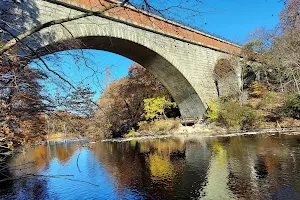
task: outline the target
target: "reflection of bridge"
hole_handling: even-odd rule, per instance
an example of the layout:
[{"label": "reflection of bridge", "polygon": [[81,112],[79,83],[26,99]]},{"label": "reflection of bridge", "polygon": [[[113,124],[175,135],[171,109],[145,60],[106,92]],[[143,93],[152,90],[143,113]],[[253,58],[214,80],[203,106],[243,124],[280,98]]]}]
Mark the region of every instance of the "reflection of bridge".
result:
[{"label": "reflection of bridge", "polygon": [[[179,106],[182,116],[187,117],[199,117],[204,113],[206,105],[210,99],[217,97],[217,90],[213,75],[214,66],[217,59],[227,57],[232,54],[238,54],[240,51],[240,47],[227,41],[215,37],[173,22],[167,21],[157,16],[141,11],[129,6],[125,8],[115,8],[107,11],[105,15],[97,16],[90,16],[85,18],[67,22],[62,25],[56,25],[42,30],[39,34],[39,38],[35,44],[34,48],[40,48],[46,54],[68,49],[73,48],[98,49],[113,52],[129,58],[145,67],[159,79],[167,88]],[[44,23],[56,19],[60,19],[81,14],[83,12],[100,9],[105,5],[99,6],[99,1],[93,0],[89,1],[79,0],[32,0],[32,5],[29,12],[35,12],[33,23],[27,23],[27,28],[34,26],[37,23]],[[77,45],[73,47],[71,45],[76,41],[80,41]],[[106,1],[106,5],[114,3]]]}]

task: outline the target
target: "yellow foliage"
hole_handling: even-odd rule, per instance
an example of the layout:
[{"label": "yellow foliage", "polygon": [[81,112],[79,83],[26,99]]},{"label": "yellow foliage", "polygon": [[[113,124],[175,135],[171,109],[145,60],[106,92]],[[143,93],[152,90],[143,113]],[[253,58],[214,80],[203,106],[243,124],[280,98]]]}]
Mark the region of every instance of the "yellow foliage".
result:
[{"label": "yellow foliage", "polygon": [[215,153],[216,157],[216,164],[218,164],[218,166],[222,166],[227,163],[227,154],[226,150],[222,145],[222,144],[218,142],[214,142],[212,145],[212,151]]},{"label": "yellow foliage", "polygon": [[167,179],[172,176],[173,172],[172,164],[170,162],[168,158],[168,157],[159,156],[159,155],[155,153],[150,155],[149,158],[150,172],[151,170],[152,179],[156,180],[160,180]]},{"label": "yellow foliage", "polygon": [[204,115],[211,121],[215,121],[217,120],[219,116],[218,105],[218,101],[216,100],[212,101],[210,101],[209,104],[208,108],[209,108],[208,112]]},{"label": "yellow foliage", "polygon": [[144,99],[144,115],[146,119],[147,120],[157,118],[161,115],[163,115],[166,108],[171,108],[171,107],[175,108],[177,106],[175,102],[172,102],[165,97],[166,96],[160,96],[162,97],[150,98]]},{"label": "yellow foliage", "polygon": [[9,129],[8,125],[5,122],[0,124],[0,145],[5,146],[10,149],[14,149],[14,148],[13,144],[12,139],[14,139],[15,136],[13,132]]},{"label": "yellow foliage", "polygon": [[250,94],[255,97],[261,97],[268,91],[267,87],[263,84],[257,81],[254,81],[251,85],[250,87],[252,91]]},{"label": "yellow foliage", "polygon": [[112,126],[112,124],[105,124],[105,128],[108,129],[110,129]]},{"label": "yellow foliage", "polygon": [[136,137],[140,136],[141,135],[137,132],[136,132],[134,128],[131,128],[131,129],[128,133],[124,135],[125,138]]}]

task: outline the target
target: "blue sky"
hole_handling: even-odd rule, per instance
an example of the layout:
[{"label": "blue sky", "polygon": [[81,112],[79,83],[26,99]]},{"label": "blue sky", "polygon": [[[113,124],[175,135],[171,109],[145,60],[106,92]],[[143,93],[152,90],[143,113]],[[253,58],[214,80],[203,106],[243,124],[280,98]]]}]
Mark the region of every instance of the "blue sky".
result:
[{"label": "blue sky", "polygon": [[249,40],[248,34],[252,31],[259,27],[263,27],[267,29],[272,29],[280,21],[278,16],[284,5],[281,0],[203,0],[203,15],[198,18],[197,22],[197,26],[204,30],[218,35],[231,40],[235,42],[243,44]]},{"label": "blue sky", "polygon": [[[249,33],[253,31],[259,27],[263,27],[267,29],[272,29],[280,21],[278,16],[283,7],[283,2],[279,0],[202,0],[203,3],[199,7],[201,14],[187,20],[187,23],[194,27],[197,27],[205,31],[228,39],[234,42],[242,44],[250,40]],[[111,75],[109,81],[126,76],[128,68],[133,62],[133,61],[118,55],[108,52],[96,50],[82,50],[87,58],[88,65],[94,68],[98,71],[97,75],[92,76],[93,71],[84,66],[84,63],[82,59],[74,59],[74,57],[65,53],[66,52],[57,53],[58,57],[50,56],[50,61],[47,61],[48,65],[57,70],[63,73],[65,78],[66,78],[76,85],[84,79],[84,84],[89,85],[96,93],[94,100],[98,99],[101,94],[102,88],[105,87],[105,76],[103,71],[109,67]],[[51,94],[65,92],[60,88],[49,80],[45,85],[49,89]],[[180,13],[174,18],[184,19]],[[71,54],[76,54],[76,51],[70,51]],[[31,66],[35,67],[36,63],[31,63]]]}]

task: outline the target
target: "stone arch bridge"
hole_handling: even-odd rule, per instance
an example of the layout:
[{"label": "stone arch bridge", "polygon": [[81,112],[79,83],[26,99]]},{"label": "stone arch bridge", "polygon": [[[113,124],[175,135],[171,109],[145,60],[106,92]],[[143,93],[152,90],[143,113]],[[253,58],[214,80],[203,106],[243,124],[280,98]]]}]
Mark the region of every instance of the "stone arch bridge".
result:
[{"label": "stone arch bridge", "polygon": [[[238,55],[241,50],[239,46],[230,42],[182,25],[171,21],[168,21],[160,17],[134,8],[129,6],[121,7],[108,10],[103,16],[92,16],[53,26],[44,29],[33,35],[34,41],[28,44],[35,48],[43,55],[72,48],[93,49],[103,50],[119,54],[135,61],[145,67],[163,83],[169,91],[178,105],[182,116],[190,118],[201,117],[206,109],[208,102],[218,96],[218,89],[215,83],[213,72],[216,61],[221,58],[225,58],[232,55]],[[99,0],[27,0],[31,2],[29,13],[36,13],[27,15],[33,19],[24,21],[25,29],[30,29],[38,24],[42,24],[50,21],[75,16],[90,11],[96,11],[114,2],[106,0],[107,5],[99,5]],[[24,10],[21,12],[25,13],[28,11]],[[71,46],[76,43],[74,47]]]}]

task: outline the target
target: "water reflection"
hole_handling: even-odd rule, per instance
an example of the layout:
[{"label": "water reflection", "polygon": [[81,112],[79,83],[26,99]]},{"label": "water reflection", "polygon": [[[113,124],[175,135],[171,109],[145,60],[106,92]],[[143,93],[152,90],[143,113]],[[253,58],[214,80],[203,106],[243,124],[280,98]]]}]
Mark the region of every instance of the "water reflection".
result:
[{"label": "water reflection", "polygon": [[[300,199],[300,170],[299,166],[300,162],[300,136],[263,135],[259,136],[220,138],[181,138],[148,140],[124,142],[102,142],[86,145],[78,143],[73,144],[47,145],[30,148],[19,154],[10,162],[12,174],[17,177],[27,174],[38,174],[44,176],[31,176],[10,182],[6,187],[0,189],[0,197],[8,199],[130,199],[246,199]],[[72,178],[60,177],[48,177],[52,175],[72,175]]]},{"label": "water reflection", "polygon": [[233,199],[234,197],[233,192],[228,188],[229,176],[230,170],[229,172],[227,151],[222,144],[217,141],[214,141],[211,146],[211,152],[212,150],[213,154],[211,157],[210,166],[207,173],[207,179],[205,184],[202,190],[202,194],[201,195],[202,199]]}]

